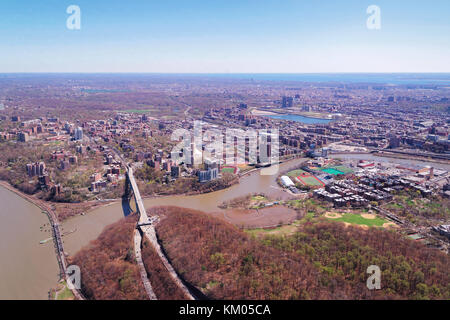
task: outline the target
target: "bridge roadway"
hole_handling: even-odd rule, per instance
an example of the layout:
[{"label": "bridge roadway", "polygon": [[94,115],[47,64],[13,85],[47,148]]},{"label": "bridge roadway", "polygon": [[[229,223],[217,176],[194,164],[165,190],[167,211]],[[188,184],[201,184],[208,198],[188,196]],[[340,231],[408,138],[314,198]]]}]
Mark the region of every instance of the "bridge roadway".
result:
[{"label": "bridge roadway", "polygon": [[150,282],[148,278],[144,263],[143,262],[141,251],[142,238],[140,232],[136,228],[134,235],[134,239],[135,255],[137,263],[139,268],[141,279],[148,297],[149,297],[150,300],[157,300],[157,298],[154,292]]},{"label": "bridge roadway", "polygon": [[[137,210],[140,215],[139,220],[138,227],[142,232],[143,235],[147,237],[155,250],[172,279],[179,288],[185,295],[187,299],[191,300],[195,299],[190,292],[172,266],[164,253],[158,241],[153,223],[154,219],[149,219],[133,173],[131,166],[125,165],[127,170],[127,176],[133,191],[136,203]],[[144,283],[144,286],[150,299],[156,299],[156,296],[153,291],[144,266],[142,262],[141,252],[142,240],[139,235],[135,234],[135,253],[140,269],[141,277]]]},{"label": "bridge roadway", "polygon": [[149,222],[148,216],[146,212],[142,198],[135,179],[134,177],[133,170],[132,168],[127,166],[127,175],[131,185],[134,194],[136,205],[137,210],[140,215],[139,220],[139,224],[148,224]]}]

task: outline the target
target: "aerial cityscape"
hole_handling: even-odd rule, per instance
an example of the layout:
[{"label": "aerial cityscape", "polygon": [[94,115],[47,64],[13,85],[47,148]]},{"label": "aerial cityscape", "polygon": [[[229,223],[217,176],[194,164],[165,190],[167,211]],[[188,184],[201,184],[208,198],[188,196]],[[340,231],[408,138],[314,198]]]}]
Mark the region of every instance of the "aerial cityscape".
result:
[{"label": "aerial cityscape", "polygon": [[[250,11],[267,16],[267,12],[248,3],[231,3],[239,11],[229,22],[239,26],[223,27],[232,10],[210,4],[193,4],[200,18],[213,14],[219,20],[190,21],[197,15],[184,6],[190,24],[176,36],[173,24],[157,37],[136,30],[137,38],[118,40],[116,50],[106,54],[114,37],[123,37],[132,26],[153,28],[153,24],[129,17],[137,5],[122,8],[126,27],[108,33],[102,14],[93,13],[96,4],[83,1],[53,5],[44,0],[43,22],[35,27],[47,40],[16,40],[27,36],[38,18],[33,12],[28,25],[20,26],[7,19],[3,21],[17,36],[4,35],[11,44],[2,46],[0,69],[0,256],[0,300],[331,300],[450,300],[450,48],[448,19],[440,20],[450,5],[442,1],[428,15],[435,14],[433,23],[418,19],[427,32],[441,31],[415,47],[413,36],[404,40],[404,49],[391,43],[403,34],[391,17],[403,7],[383,1],[373,7],[371,3],[338,7],[326,1],[310,13],[317,18],[332,7],[345,17],[339,27],[345,31],[353,19],[361,19],[353,35],[343,37],[334,57],[332,50],[324,67],[310,46],[323,49],[317,38],[307,43],[301,56],[311,54],[308,64],[282,61],[294,57],[297,43],[285,51],[282,47],[292,34],[275,25],[277,31],[237,30]],[[247,37],[279,39],[280,53],[264,52],[252,59],[246,55],[253,42],[229,52],[218,53],[222,45],[213,41],[204,53],[205,42],[195,49],[201,29],[207,41],[217,31],[217,41],[246,42]],[[347,49],[365,52],[367,43],[357,38],[373,36],[384,60],[364,69],[361,61],[346,54]],[[271,314],[270,305],[243,304],[229,314]],[[271,1],[264,5],[277,17],[283,10],[308,10],[289,0],[277,6]],[[170,21],[179,18],[178,13],[169,14],[170,5],[155,2],[140,9],[157,10]],[[178,315],[212,315],[212,310],[185,306],[176,310]],[[0,5],[8,13],[27,17],[26,3]],[[428,8],[422,1],[412,2],[410,16]],[[160,40],[166,36],[180,43],[177,59],[173,45]],[[411,48],[418,48],[406,61],[396,58]],[[146,38],[155,48],[145,60]],[[392,60],[384,56],[389,45],[395,46]],[[72,55],[70,42],[80,47],[79,56]],[[153,21],[163,29],[164,16]],[[121,6],[112,0],[111,13]],[[361,12],[345,16],[357,6]],[[122,48],[131,44],[136,52]],[[204,28],[209,21],[213,31]],[[287,21],[287,30],[295,23]]]}]

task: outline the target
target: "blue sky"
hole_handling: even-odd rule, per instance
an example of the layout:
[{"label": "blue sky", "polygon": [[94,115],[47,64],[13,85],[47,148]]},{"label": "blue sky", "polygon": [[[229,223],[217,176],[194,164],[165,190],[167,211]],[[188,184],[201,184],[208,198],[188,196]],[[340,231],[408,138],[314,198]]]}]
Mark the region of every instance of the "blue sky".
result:
[{"label": "blue sky", "polygon": [[[450,0],[421,1],[407,0],[348,0],[339,1],[331,0],[225,0],[159,0],[97,1],[73,0],[1,0],[0,5],[0,72],[162,72],[185,73],[268,73],[355,72],[450,72]],[[66,8],[73,4],[81,7],[81,30],[66,29]],[[381,30],[367,30],[367,7],[374,4],[381,8]]]}]

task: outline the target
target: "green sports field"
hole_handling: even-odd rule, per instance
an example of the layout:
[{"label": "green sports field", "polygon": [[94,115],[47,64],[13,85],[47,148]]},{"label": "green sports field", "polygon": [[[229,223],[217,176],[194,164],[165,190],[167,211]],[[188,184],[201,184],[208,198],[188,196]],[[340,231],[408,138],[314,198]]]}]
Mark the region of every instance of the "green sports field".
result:
[{"label": "green sports field", "polygon": [[344,174],[343,173],[343,172],[339,170],[337,170],[334,168],[323,168],[325,169],[321,169],[321,171],[334,175]]},{"label": "green sports field", "polygon": [[330,167],[319,169],[322,171],[333,175],[346,174],[351,173],[352,171],[351,169],[344,166],[330,166]]},{"label": "green sports field", "polygon": [[352,169],[345,166],[333,166],[335,167],[330,167],[332,168],[342,172],[343,174],[347,174],[353,172],[353,170]]},{"label": "green sports field", "polygon": [[292,177],[297,177],[305,173],[307,173],[307,172],[301,169],[296,169],[298,170],[293,170],[287,173],[287,176]]},{"label": "green sports field", "polygon": [[311,186],[324,186],[322,185],[324,184],[317,180],[317,178],[313,176],[309,176],[305,177],[299,177],[306,185]]},{"label": "green sports field", "polygon": [[236,168],[225,167],[223,169],[222,167],[222,172],[234,173],[235,169]]},{"label": "green sports field", "polygon": [[375,219],[367,219],[358,214],[346,213],[340,218],[335,219],[331,219],[335,221],[345,222],[353,224],[372,226],[383,226],[383,224],[389,222],[377,216],[376,215]]}]

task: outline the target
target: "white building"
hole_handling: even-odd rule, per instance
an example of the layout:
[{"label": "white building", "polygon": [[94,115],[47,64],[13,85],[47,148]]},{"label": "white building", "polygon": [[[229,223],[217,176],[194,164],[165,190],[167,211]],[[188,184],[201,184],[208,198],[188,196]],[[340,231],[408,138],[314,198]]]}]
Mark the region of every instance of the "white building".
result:
[{"label": "white building", "polygon": [[83,131],[81,127],[79,127],[75,129],[74,138],[76,140],[82,140],[83,138]]},{"label": "white building", "polygon": [[292,181],[288,176],[282,176],[281,179],[282,184],[287,188],[292,187],[290,186],[295,186],[295,185]]}]

